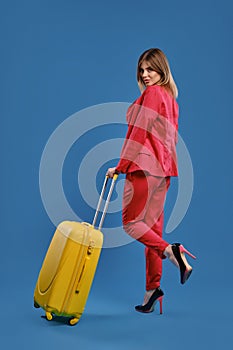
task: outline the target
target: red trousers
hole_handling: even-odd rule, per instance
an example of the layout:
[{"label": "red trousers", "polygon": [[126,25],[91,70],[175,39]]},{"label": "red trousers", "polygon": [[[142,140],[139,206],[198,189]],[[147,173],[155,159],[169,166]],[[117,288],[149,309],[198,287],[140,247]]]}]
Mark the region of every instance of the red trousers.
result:
[{"label": "red trousers", "polygon": [[164,205],[167,191],[170,184],[170,177],[156,177],[150,175],[146,176],[143,171],[135,171],[126,175],[123,199],[123,223],[124,229],[129,235],[145,245],[146,269],[146,290],[150,290],[159,287],[162,274],[162,261],[165,257],[163,254],[165,248],[170,244],[162,239],[163,226],[164,220]]}]

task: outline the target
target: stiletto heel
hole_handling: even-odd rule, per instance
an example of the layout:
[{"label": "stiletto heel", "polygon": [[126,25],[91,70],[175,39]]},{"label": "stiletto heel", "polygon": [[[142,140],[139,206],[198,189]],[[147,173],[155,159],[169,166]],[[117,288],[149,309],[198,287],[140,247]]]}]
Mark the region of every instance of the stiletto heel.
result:
[{"label": "stiletto heel", "polygon": [[162,314],[162,307],[163,297],[159,297],[161,298],[158,298],[158,300],[160,304],[160,314]]},{"label": "stiletto heel", "polygon": [[135,310],[139,312],[145,313],[149,313],[154,311],[154,306],[158,300],[160,304],[160,314],[162,314],[162,302],[164,293],[163,292],[160,288],[159,286],[153,293],[150,298],[148,302],[144,305],[139,305],[135,306]]},{"label": "stiletto heel", "polygon": [[183,284],[187,281],[190,276],[192,272],[192,268],[188,263],[184,254],[185,253],[186,253],[194,259],[196,259],[196,257],[192,254],[179,243],[175,243],[171,246],[173,254],[179,265],[180,271],[180,280],[181,284]]},{"label": "stiletto heel", "polygon": [[195,256],[189,252],[186,248],[183,247],[183,245],[180,245],[180,252],[182,253],[186,253],[187,254],[194,259],[196,259],[196,256]]}]

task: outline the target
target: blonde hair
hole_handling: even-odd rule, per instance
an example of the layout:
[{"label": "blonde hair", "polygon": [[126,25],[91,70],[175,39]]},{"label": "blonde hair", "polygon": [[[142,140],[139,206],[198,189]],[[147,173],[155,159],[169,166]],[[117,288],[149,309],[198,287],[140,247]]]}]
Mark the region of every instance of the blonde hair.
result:
[{"label": "blonde hair", "polygon": [[145,61],[149,63],[151,68],[155,71],[161,76],[160,80],[156,83],[156,85],[160,85],[165,87],[175,99],[178,95],[178,90],[172,75],[168,61],[165,55],[160,49],[156,48],[151,48],[142,53],[140,57],[139,58],[137,68],[137,79],[140,91],[142,92],[145,88],[146,87],[142,79],[140,70],[141,68],[141,64]]}]

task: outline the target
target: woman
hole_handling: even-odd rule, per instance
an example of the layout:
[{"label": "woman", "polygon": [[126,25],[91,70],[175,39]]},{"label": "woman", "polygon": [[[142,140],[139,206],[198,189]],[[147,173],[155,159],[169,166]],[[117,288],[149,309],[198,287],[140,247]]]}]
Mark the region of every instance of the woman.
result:
[{"label": "woman", "polygon": [[118,165],[108,169],[107,174],[110,178],[116,173],[126,173],[126,178],[123,199],[123,224],[125,232],[145,245],[146,269],[146,291],[143,303],[135,307],[136,311],[147,313],[153,311],[155,302],[160,301],[160,313],[162,313],[162,299],[164,294],[160,287],[160,283],[162,272],[162,259],[169,258],[180,270],[180,280],[183,285],[192,273],[192,268],[187,261],[184,252],[194,258],[194,256],[178,243],[170,244],[162,239],[165,197],[170,184],[170,176],[178,176],[176,153],[178,122],[177,88],[173,79],[167,59],[164,53],[159,48],[152,48],[144,52],[139,59],[137,69],[137,76],[138,84],[142,94],[129,108],[127,112],[128,129]]}]

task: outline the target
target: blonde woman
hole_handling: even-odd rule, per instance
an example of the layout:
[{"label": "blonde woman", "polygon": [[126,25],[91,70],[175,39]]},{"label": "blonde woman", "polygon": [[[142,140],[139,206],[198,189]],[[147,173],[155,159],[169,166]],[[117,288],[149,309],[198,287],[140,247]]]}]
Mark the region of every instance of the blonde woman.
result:
[{"label": "blonde woman", "polygon": [[136,311],[146,313],[153,312],[156,301],[160,302],[160,313],[162,313],[162,302],[164,294],[160,286],[160,282],[162,274],[162,259],[168,258],[180,269],[180,280],[183,285],[191,275],[192,268],[185,258],[185,253],[195,258],[192,254],[185,249],[181,243],[170,244],[162,238],[164,215],[164,205],[167,191],[170,186],[170,176],[178,176],[176,150],[178,126],[178,105],[176,100],[178,93],[177,88],[172,76],[167,58],[159,48],[153,48],[143,52],[138,61],[137,70],[137,79],[141,94],[128,109],[127,114],[128,129],[118,165],[114,168],[109,168],[107,174],[111,177],[116,173],[125,173],[126,177],[123,199],[123,223],[125,232],[145,245],[146,271],[146,290],[143,303],[135,307]]}]

